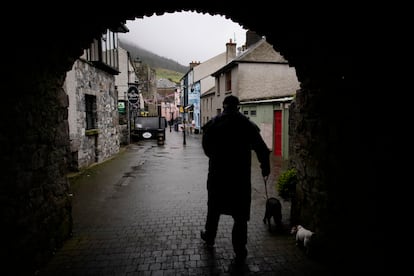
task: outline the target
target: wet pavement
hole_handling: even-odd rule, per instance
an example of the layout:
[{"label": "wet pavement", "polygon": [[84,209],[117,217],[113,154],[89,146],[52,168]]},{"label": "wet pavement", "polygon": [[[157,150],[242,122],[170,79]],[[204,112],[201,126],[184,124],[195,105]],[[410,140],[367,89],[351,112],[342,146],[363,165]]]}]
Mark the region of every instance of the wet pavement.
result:
[{"label": "wet pavement", "polygon": [[[232,266],[233,252],[231,242],[232,217],[222,215],[214,250],[208,250],[200,238],[200,233],[205,223],[207,195],[206,184],[208,161],[201,148],[201,134],[186,134],[186,145],[183,145],[183,133],[167,130],[165,144],[158,146],[155,141],[143,141],[128,145],[115,158],[91,168],[71,180],[73,199],[73,216],[74,224],[73,235],[56,253],[47,265],[39,271],[37,275],[248,275],[327,275],[327,269],[319,263],[308,258],[301,249],[297,247],[293,236],[288,233],[290,206],[289,202],[283,201],[283,229],[269,232],[267,225],[263,223],[266,196],[265,187],[256,158],[253,158],[252,173],[252,204],[251,219],[248,226],[248,256],[246,266],[240,271],[235,271]],[[274,184],[284,163],[277,159],[273,159],[273,169],[267,184],[268,195],[278,197]]]}]

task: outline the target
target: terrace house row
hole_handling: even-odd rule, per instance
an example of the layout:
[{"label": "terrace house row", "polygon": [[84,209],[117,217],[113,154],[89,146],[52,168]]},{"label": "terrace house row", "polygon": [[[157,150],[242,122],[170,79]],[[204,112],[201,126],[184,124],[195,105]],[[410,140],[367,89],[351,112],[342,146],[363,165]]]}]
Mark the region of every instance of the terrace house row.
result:
[{"label": "terrace house row", "polygon": [[262,37],[258,36],[255,32],[248,30],[246,34],[246,44],[239,48],[236,54],[236,44],[231,39],[226,45],[226,51],[202,63],[193,65],[181,81],[187,98],[187,114],[189,122],[194,119],[196,123],[196,128],[200,128],[210,119],[222,111],[222,100],[229,94],[239,97],[241,103],[240,111],[258,125],[264,139],[274,155],[288,160],[288,137],[289,105],[299,87],[299,83],[297,79],[295,69],[289,66],[287,61]]}]

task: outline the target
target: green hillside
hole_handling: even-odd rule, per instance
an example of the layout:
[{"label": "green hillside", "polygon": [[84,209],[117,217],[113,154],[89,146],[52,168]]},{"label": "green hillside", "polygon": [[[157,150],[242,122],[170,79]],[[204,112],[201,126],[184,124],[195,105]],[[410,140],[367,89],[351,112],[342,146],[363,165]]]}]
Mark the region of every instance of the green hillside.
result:
[{"label": "green hillside", "polygon": [[173,60],[163,57],[162,57],[142,48],[134,43],[126,41],[120,40],[120,46],[128,51],[131,55],[134,60],[138,59],[156,70],[156,79],[167,79],[178,84],[180,80],[188,70],[188,66],[184,66]]},{"label": "green hillside", "polygon": [[159,79],[167,79],[178,84],[180,83],[180,79],[185,75],[182,73],[171,70],[162,68],[155,68],[156,72],[156,78]]},{"label": "green hillside", "polygon": [[187,71],[189,67],[182,65],[175,61],[165,57],[160,56],[140,47],[134,43],[126,41],[120,40],[120,46],[129,52],[134,60],[137,59],[141,60],[144,63],[148,65],[152,68],[164,68],[178,72],[182,72],[183,74]]}]

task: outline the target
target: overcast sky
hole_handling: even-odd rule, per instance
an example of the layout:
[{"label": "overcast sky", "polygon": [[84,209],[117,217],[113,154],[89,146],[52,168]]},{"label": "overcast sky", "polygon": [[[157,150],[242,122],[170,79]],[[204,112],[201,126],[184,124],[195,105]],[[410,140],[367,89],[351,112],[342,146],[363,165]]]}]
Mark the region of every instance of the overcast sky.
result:
[{"label": "overcast sky", "polygon": [[181,12],[177,13],[166,13],[161,16],[157,16],[145,17],[141,19],[127,20],[126,25],[130,31],[124,34],[119,34],[120,38],[134,43],[139,46],[156,54],[176,61],[184,66],[188,66],[190,62],[195,61],[203,62],[225,51],[226,47],[225,45],[230,39],[237,44],[236,47],[242,46],[245,42],[246,31],[237,23],[218,15],[213,16],[194,12]]}]

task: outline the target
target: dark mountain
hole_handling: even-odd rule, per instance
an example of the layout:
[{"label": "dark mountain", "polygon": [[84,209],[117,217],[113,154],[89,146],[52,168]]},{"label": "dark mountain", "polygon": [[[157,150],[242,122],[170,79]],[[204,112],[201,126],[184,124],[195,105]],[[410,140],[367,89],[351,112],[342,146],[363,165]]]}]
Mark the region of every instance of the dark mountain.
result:
[{"label": "dark mountain", "polygon": [[184,74],[188,71],[189,67],[178,63],[178,62],[158,55],[151,52],[131,42],[123,40],[120,37],[119,42],[121,47],[128,51],[131,55],[133,59],[139,58],[143,62],[148,65],[152,68],[161,68],[179,72]]}]

